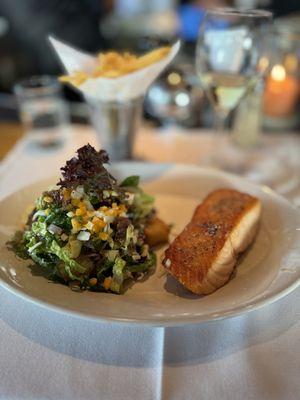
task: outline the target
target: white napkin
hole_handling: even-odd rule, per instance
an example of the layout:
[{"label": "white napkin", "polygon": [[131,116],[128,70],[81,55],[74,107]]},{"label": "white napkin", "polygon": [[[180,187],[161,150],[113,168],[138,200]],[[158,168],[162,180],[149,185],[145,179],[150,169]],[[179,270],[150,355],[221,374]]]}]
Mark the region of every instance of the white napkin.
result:
[{"label": "white napkin", "polygon": [[[162,71],[174,58],[178,52],[180,47],[180,41],[178,41],[172,46],[168,55],[159,61],[139,70],[117,78],[106,78],[100,77],[87,79],[78,89],[86,98],[103,101],[127,101],[144,95],[146,91],[151,84]],[[89,73],[92,71],[97,63],[97,58],[75,49],[68,45],[50,36],[49,39],[65,69],[70,74],[79,70]]]}]

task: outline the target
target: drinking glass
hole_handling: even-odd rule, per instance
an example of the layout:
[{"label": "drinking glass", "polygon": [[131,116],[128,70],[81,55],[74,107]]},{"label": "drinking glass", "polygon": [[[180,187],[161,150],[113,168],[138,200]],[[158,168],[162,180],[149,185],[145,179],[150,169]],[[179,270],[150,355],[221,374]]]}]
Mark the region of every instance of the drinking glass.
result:
[{"label": "drinking glass", "polygon": [[196,50],[196,69],[204,90],[215,111],[216,127],[218,134],[218,139],[211,155],[211,159],[214,165],[229,170],[237,170],[231,155],[227,150],[226,145],[228,141],[227,137],[224,133],[225,122],[229,114],[239,103],[249,90],[252,90],[269,65],[269,57],[268,53],[269,35],[272,19],[272,13],[264,10],[251,10],[243,11],[230,8],[215,8],[207,11],[199,32]]},{"label": "drinking glass", "polygon": [[61,88],[60,84],[55,77],[47,76],[35,76],[20,82],[15,85],[14,90],[18,100],[20,111],[20,116],[24,126],[27,135],[32,143],[42,148],[47,148],[56,147],[63,144],[68,135],[69,114],[67,106],[61,95]]}]

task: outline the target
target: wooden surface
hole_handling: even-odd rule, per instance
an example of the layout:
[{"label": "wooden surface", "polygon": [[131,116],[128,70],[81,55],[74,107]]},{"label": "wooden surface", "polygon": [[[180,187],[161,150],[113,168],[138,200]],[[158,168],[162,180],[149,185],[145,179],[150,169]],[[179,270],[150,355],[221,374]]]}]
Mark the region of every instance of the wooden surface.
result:
[{"label": "wooden surface", "polygon": [[2,160],[5,156],[21,137],[24,134],[22,125],[17,123],[5,122],[1,122],[0,125],[0,160]]}]

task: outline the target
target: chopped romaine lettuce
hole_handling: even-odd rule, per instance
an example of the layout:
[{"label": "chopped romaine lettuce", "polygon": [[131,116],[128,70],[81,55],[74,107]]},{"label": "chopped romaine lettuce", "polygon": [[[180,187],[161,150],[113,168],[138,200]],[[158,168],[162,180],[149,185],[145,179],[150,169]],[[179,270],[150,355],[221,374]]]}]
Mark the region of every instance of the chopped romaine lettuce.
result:
[{"label": "chopped romaine lettuce", "polygon": [[126,261],[118,257],[115,261],[113,267],[112,271],[113,273],[113,278],[110,286],[110,290],[114,292],[119,293],[122,285],[125,278],[123,271],[126,265]]},{"label": "chopped romaine lettuce", "polygon": [[147,217],[153,210],[154,200],[155,200],[153,196],[147,194],[140,189],[135,193],[135,194],[133,203],[135,208],[134,217],[135,219],[139,219]]},{"label": "chopped romaine lettuce", "polygon": [[149,256],[149,259],[148,259],[142,263],[128,264],[126,267],[127,270],[131,272],[142,272],[147,271],[156,264],[156,257],[155,253],[151,252]]},{"label": "chopped romaine lettuce", "polygon": [[67,215],[67,212],[58,207],[54,207],[56,208],[51,209],[51,211],[47,217],[46,217],[45,221],[48,225],[53,224],[63,229],[66,233],[70,233],[71,229],[72,229],[71,220]]},{"label": "chopped romaine lettuce", "polygon": [[82,242],[71,237],[67,244],[63,247],[64,251],[65,251],[69,258],[74,259],[78,258],[80,254],[82,246]]},{"label": "chopped romaine lettuce", "polygon": [[60,247],[57,242],[53,240],[52,242],[49,250],[54,254],[62,261],[64,262],[64,264],[65,270],[70,278],[70,279],[75,280],[82,280],[85,278],[81,275],[84,274],[87,270],[85,266],[81,265],[69,256],[68,251],[66,251],[66,249]]},{"label": "chopped romaine lettuce", "polygon": [[32,231],[35,235],[39,235],[43,237],[44,236],[47,234],[47,226],[46,222],[41,220],[43,218],[39,217],[37,221],[32,223],[32,228],[31,226]]}]

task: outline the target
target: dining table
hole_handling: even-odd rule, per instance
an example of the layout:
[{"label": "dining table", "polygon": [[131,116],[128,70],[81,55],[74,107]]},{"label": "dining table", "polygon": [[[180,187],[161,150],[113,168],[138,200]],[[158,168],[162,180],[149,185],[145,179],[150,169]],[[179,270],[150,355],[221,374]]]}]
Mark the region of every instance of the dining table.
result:
[{"label": "dining table", "polygon": [[[172,327],[156,327],[88,319],[49,309],[17,296],[0,285],[0,399],[81,399],[85,400],[94,399],[192,400],[196,399],[249,400],[298,400],[300,391],[300,288],[280,300],[256,310],[231,318]],[[99,146],[98,140],[92,128],[87,125],[74,124],[69,127],[68,137],[61,147],[45,149],[36,147],[26,135],[19,140],[0,163],[0,195],[1,199],[29,184],[50,177],[58,177],[60,167],[75,154],[76,149],[87,143]],[[246,171],[239,171],[246,179],[271,188],[286,198],[296,207],[300,207],[300,134],[285,132],[265,132],[256,150],[243,149],[250,161]],[[187,129],[174,126],[158,128],[143,124],[136,135],[134,154],[135,160],[159,163],[194,164],[204,167],[208,162],[208,156],[218,144],[218,137],[207,129]]]}]

